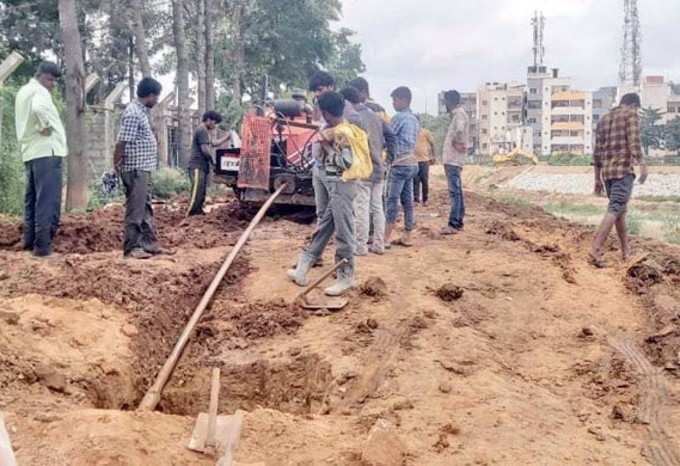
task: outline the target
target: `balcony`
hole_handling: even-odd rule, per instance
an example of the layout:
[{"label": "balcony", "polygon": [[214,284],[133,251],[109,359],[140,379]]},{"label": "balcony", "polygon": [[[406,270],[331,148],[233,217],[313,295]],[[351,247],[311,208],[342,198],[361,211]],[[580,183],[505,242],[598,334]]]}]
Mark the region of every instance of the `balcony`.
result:
[{"label": "balcony", "polygon": [[553,107],[551,111],[552,115],[585,115],[586,113],[585,108],[577,107],[569,107],[559,106],[557,107]]}]

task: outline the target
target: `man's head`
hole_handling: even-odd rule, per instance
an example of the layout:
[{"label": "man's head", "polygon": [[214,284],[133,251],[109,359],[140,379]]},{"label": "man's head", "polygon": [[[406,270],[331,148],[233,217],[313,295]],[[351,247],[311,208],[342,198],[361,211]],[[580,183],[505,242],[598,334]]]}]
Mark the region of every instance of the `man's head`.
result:
[{"label": "man's head", "polygon": [[159,97],[162,91],[162,85],[153,78],[147,77],[140,81],[137,87],[137,96],[144,105],[149,108],[153,108],[158,103]]},{"label": "man's head", "polygon": [[359,77],[349,82],[349,86],[354,88],[358,90],[362,102],[367,102],[370,98],[370,93],[369,84],[366,79],[362,78],[363,77]]},{"label": "man's head", "polygon": [[355,88],[351,87],[347,87],[343,89],[339,92],[343,95],[344,99],[351,103],[351,104],[356,105],[362,103],[362,100],[359,91]]},{"label": "man's head", "polygon": [[212,130],[219,124],[224,120],[221,114],[215,111],[206,111],[202,117],[202,121],[208,130]]},{"label": "man's head", "polygon": [[335,91],[336,84],[335,80],[332,75],[324,71],[318,71],[311,76],[309,83],[309,90],[314,93],[317,97],[323,93],[331,91]]},{"label": "man's head", "polygon": [[393,102],[394,109],[398,112],[408,109],[410,107],[412,99],[412,93],[408,87],[402,86],[394,90],[391,95]]},{"label": "man's head", "polygon": [[345,100],[342,94],[330,91],[320,95],[318,99],[318,103],[324,119],[330,127],[336,126],[342,122],[344,112]]},{"label": "man's head", "polygon": [[459,92],[455,90],[450,90],[445,92],[444,97],[445,103],[448,111],[452,111],[459,105],[461,101],[461,97]]},{"label": "man's head", "polygon": [[56,85],[56,80],[61,77],[61,72],[59,68],[55,63],[49,62],[42,62],[38,67],[36,74],[36,78],[41,85],[48,89],[48,91],[52,91]]},{"label": "man's head", "polygon": [[620,105],[634,108],[639,109],[641,106],[641,101],[640,96],[636,93],[630,93],[624,95],[621,100]]}]

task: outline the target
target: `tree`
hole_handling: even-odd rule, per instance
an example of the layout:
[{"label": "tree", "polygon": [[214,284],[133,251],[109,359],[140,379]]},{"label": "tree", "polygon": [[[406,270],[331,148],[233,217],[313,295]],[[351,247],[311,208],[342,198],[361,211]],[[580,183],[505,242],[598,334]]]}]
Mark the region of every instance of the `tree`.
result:
[{"label": "tree", "polygon": [[655,109],[650,107],[642,110],[641,121],[641,141],[646,155],[649,155],[650,148],[658,148],[662,147],[664,138],[664,127],[656,124],[663,119],[663,112],[659,109]]},{"label": "tree", "polygon": [[198,96],[198,106],[199,114],[202,115],[206,110],[206,39],[205,35],[206,13],[206,0],[197,0],[197,18],[195,34],[196,38],[196,57],[195,61],[197,70],[196,74],[197,78]]},{"label": "tree", "polygon": [[191,121],[189,117],[190,104],[189,87],[189,66],[186,47],[185,22],[184,15],[184,0],[172,0],[173,12],[173,30],[177,61],[176,75],[178,98],[178,113],[177,117],[178,127],[178,135],[177,140],[180,160],[184,166],[187,162],[190,155],[191,133]]},{"label": "tree", "polygon": [[332,73],[336,79],[339,88],[343,87],[349,82],[364,72],[366,68],[361,58],[362,49],[360,44],[350,42],[355,33],[347,28],[343,28],[336,33],[333,39],[333,45],[334,49],[328,64],[327,65],[328,71]]},{"label": "tree", "polygon": [[85,100],[84,90],[85,74],[83,62],[83,52],[81,46],[81,38],[76,11],[75,0],[59,0],[58,7],[64,51],[64,59],[66,71],[66,125],[69,154],[67,160],[68,177],[66,206],[67,210],[78,209],[86,209],[88,202],[88,174],[84,151],[85,143],[85,126],[84,122]]},{"label": "tree", "polygon": [[134,44],[135,52],[139,61],[140,66],[143,77],[151,77],[151,67],[148,54],[148,50],[146,42],[146,35],[143,18],[144,4],[143,0],[130,0],[129,9],[131,17],[130,20],[130,28],[134,35]]},{"label": "tree", "polygon": [[674,151],[680,155],[680,117],[676,117],[668,123],[665,128],[664,136],[667,150]]},{"label": "tree", "polygon": [[218,12],[216,7],[215,0],[205,0],[206,6],[205,35],[205,57],[206,79],[206,107],[211,110],[215,109],[216,101],[215,76],[215,52],[213,35],[215,30],[213,26]]}]

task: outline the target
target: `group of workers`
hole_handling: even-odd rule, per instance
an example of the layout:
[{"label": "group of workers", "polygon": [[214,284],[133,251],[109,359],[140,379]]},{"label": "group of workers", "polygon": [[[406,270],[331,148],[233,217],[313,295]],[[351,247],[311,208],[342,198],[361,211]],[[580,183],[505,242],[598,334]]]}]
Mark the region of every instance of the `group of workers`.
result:
[{"label": "group of workers", "polygon": [[[435,145],[432,135],[421,127],[420,121],[411,109],[412,93],[408,87],[398,87],[391,94],[395,115],[390,119],[384,109],[370,99],[369,84],[364,78],[356,78],[338,93],[334,78],[328,73],[321,71],[311,76],[309,90],[314,93],[322,127],[319,139],[313,147],[314,160],[313,177],[318,223],[312,239],[299,256],[296,267],[288,272],[288,277],[299,286],[308,286],[308,272],[319,262],[328,243],[334,236],[336,245],[335,260],[339,265],[336,282],[324,291],[330,296],[340,296],[355,286],[355,256],[382,255],[394,245],[409,247],[413,246],[412,233],[416,225],[414,208],[415,200],[427,203],[429,166],[435,159]],[[461,103],[461,96],[456,90],[445,92],[445,103],[453,118],[445,139],[442,157],[446,170],[452,207],[448,223],[441,232],[445,235],[453,235],[463,230],[465,213],[461,177],[461,171],[470,146],[470,122]],[[404,232],[399,238],[393,239],[400,212],[404,218]]]},{"label": "group of workers", "polygon": [[[355,256],[382,255],[394,245],[410,247],[415,224],[414,203],[428,203],[428,174],[436,149],[432,135],[422,128],[418,118],[411,110],[412,93],[408,87],[398,87],[391,94],[396,114],[390,119],[383,108],[371,100],[368,81],[359,77],[338,93],[332,75],[321,71],[312,76],[309,87],[315,98],[315,118],[321,127],[317,141],[313,145],[313,181],[318,221],[312,239],[299,256],[296,267],[288,272],[288,277],[299,286],[307,286],[309,270],[319,262],[328,243],[334,236],[336,245],[337,281],[325,292],[332,296],[343,295],[355,284]],[[39,65],[36,75],[18,91],[15,103],[16,132],[26,175],[23,239],[23,248],[39,257],[52,254],[52,242],[59,226],[62,194],[63,160],[68,152],[65,129],[51,93],[62,73],[56,63],[44,62]],[[151,124],[150,111],[158,102],[162,89],[158,81],[148,77],[138,82],[137,95],[122,113],[113,159],[114,170],[122,181],[126,199],[124,253],[127,258],[145,259],[161,253],[153,220],[151,192],[151,175],[158,165],[158,143]],[[609,199],[608,211],[595,237],[589,257],[593,266],[602,267],[605,241],[615,226],[625,260],[630,256],[625,218],[636,175],[634,165],[640,165],[640,184],[648,177],[640,142],[640,96],[627,93],[616,108],[598,122],[594,162],[596,195],[606,193]],[[452,119],[439,157],[444,164],[451,204],[449,220],[440,232],[444,235],[454,235],[463,230],[465,210],[461,173],[471,143],[470,122],[456,90],[444,92],[445,103]],[[226,143],[228,136],[218,141],[211,141],[210,132],[223,120],[219,112],[207,111],[194,134],[189,165],[192,187],[189,215],[201,214],[214,149]],[[403,212],[404,234],[393,240],[398,216]]]}]

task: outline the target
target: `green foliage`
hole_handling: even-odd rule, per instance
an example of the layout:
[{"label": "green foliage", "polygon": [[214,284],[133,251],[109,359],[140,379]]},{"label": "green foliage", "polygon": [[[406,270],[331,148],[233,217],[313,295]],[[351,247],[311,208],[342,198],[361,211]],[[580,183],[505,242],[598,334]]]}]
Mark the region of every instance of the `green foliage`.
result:
[{"label": "green foliage", "polygon": [[154,173],[152,180],[152,193],[155,198],[166,200],[171,198],[179,194],[190,190],[190,181],[188,177],[183,171],[171,168],[164,167]]},{"label": "green foliage", "polygon": [[12,87],[0,87],[0,205],[0,213],[19,215],[23,210],[23,203],[24,181],[23,166],[17,145],[14,121],[14,100],[17,89]]},{"label": "green foliage", "polygon": [[672,216],[667,218],[664,222],[664,227],[665,233],[664,237],[667,242],[674,244],[680,244],[680,216]]},{"label": "green foliage", "polygon": [[626,223],[629,234],[634,235],[639,235],[641,231],[643,220],[642,216],[635,210],[628,211],[626,218]]},{"label": "green foliage", "polygon": [[549,203],[544,206],[544,210],[556,216],[569,217],[588,217],[603,214],[603,208],[590,204],[582,204],[572,203],[564,201],[561,201],[556,203]]},{"label": "green foliage", "polygon": [[661,202],[659,203],[669,202],[680,203],[680,195],[672,196],[661,196],[647,195],[643,195],[636,198],[641,201],[650,202]]},{"label": "green foliage", "polygon": [[548,165],[559,166],[590,166],[592,163],[592,156],[588,155],[577,154],[567,153],[556,153],[552,154],[548,160]]},{"label": "green foliage", "polygon": [[656,124],[663,119],[663,113],[658,109],[650,108],[641,110],[641,141],[646,155],[649,154],[649,148],[659,148],[662,146],[664,138],[664,127]]},{"label": "green foliage", "polygon": [[[419,114],[420,121],[423,128],[430,130],[433,134],[436,147],[439,153],[444,144],[445,137],[451,122],[451,118],[449,114],[440,115],[436,117],[428,114]],[[441,154],[439,154],[440,158]]]},{"label": "green foliage", "polygon": [[676,117],[676,118],[669,122],[666,126],[664,134],[666,148],[672,151],[680,152],[680,117]]},{"label": "green foliage", "polygon": [[333,53],[327,65],[327,69],[336,78],[337,84],[337,88],[341,89],[360,74],[364,72],[366,68],[361,58],[362,49],[360,44],[354,43],[350,40],[355,33],[347,28],[343,28],[333,36]]}]

